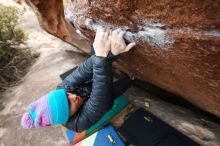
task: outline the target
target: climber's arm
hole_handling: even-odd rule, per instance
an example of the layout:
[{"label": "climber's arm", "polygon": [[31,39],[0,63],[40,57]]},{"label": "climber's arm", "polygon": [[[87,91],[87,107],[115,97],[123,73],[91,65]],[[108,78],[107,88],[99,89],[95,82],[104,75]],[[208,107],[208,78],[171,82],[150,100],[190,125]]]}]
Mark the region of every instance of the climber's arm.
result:
[{"label": "climber's arm", "polygon": [[87,129],[97,122],[105,113],[108,109],[110,109],[113,103],[113,99],[111,95],[111,88],[112,78],[111,67],[111,63],[108,59],[104,57],[99,57],[97,56],[93,58],[93,77],[92,92],[90,97],[87,102],[83,105],[82,109],[78,112],[78,114],[73,117],[67,125],[67,127],[75,131],[80,132],[86,129]]},{"label": "climber's arm", "polygon": [[[108,60],[107,55],[105,51],[108,47],[107,43],[111,42],[111,48],[112,54],[117,55],[121,54],[121,53],[129,51],[129,50],[136,44],[132,43],[127,46],[126,45],[124,41],[123,36],[124,32],[120,30],[114,30],[110,38],[116,37],[114,39],[102,41],[104,40],[102,40],[96,41],[99,39],[95,39],[94,47],[96,56],[93,59],[93,79],[92,92],[90,97],[86,103],[83,106],[80,111],[71,118],[66,125],[68,128],[78,132],[80,132],[87,129],[96,123],[105,114],[107,110],[111,108],[113,103],[113,99],[111,94],[112,80],[111,61]],[[101,44],[100,45],[100,46],[96,44],[97,43]],[[103,53],[99,53],[102,52],[103,50]]]},{"label": "climber's arm", "polygon": [[95,56],[96,55],[92,55],[92,56],[88,58],[85,62],[80,65],[60,83],[57,87],[57,89],[61,89],[62,88],[66,89],[67,92],[69,92],[73,91],[74,86],[80,85],[81,84],[87,81],[92,79],[93,71],[93,65],[92,61]]}]

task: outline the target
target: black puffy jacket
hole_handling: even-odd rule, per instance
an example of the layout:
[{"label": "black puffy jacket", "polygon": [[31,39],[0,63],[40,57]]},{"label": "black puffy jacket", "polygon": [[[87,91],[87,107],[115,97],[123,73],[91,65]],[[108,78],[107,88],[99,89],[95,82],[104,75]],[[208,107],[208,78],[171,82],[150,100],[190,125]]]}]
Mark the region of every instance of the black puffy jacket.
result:
[{"label": "black puffy jacket", "polygon": [[79,132],[80,132],[87,129],[96,123],[105,113],[107,111],[112,107],[113,103],[113,99],[111,94],[112,80],[112,60],[108,58],[100,57],[93,55],[89,58],[69,75],[63,80],[63,82],[58,85],[57,89],[65,88],[67,92],[73,92],[79,88],[79,86],[81,86],[85,85],[85,82],[91,80],[93,81],[92,84],[90,96],[89,98],[74,116],[70,117],[66,125],[66,127],[74,131]]}]

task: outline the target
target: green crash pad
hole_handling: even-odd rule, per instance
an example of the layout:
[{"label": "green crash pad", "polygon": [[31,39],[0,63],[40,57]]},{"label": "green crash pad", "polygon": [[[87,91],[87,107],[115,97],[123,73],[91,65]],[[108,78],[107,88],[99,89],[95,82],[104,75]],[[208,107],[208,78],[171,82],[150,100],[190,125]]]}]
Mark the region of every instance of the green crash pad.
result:
[{"label": "green crash pad", "polygon": [[127,106],[129,102],[128,99],[122,96],[120,96],[114,101],[114,105],[113,106],[98,122],[94,125],[88,129],[80,133],[75,132],[70,130],[66,128],[64,130],[66,131],[64,131],[69,143],[73,145],[89,136],[90,135],[98,130],[110,120],[114,117]]}]

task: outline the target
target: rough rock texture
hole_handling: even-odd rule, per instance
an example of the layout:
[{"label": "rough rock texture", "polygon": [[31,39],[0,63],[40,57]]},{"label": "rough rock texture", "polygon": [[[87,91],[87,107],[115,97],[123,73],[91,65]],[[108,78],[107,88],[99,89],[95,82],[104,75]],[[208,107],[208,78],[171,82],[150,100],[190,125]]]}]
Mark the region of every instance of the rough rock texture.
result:
[{"label": "rough rock texture", "polygon": [[89,44],[90,43],[84,39],[86,38],[80,38],[75,31],[75,29],[71,27],[71,25],[65,21],[64,16],[63,0],[49,0],[51,1],[45,0],[25,0],[28,5],[31,6],[34,11],[38,17],[41,27],[49,33],[69,43],[75,47],[78,48],[82,48],[81,51],[82,51],[88,48]]},{"label": "rough rock texture", "polygon": [[[170,0],[160,0],[156,1],[142,0],[108,0],[104,1],[98,0],[70,0],[66,6],[65,13],[66,22],[64,18],[63,4],[61,0],[26,0],[34,9],[43,28],[50,33],[80,48],[87,53],[89,44],[88,38],[93,39],[97,25],[107,26],[112,28],[116,28],[120,27],[128,31],[125,35],[126,41],[135,41],[139,44],[133,50],[126,54],[121,55],[120,59],[115,65],[122,70],[130,74],[134,74],[137,78],[151,83],[164,89],[172,92],[183,97],[195,105],[215,115],[220,116],[220,10],[220,2],[216,0],[211,1],[207,0],[202,1],[198,0],[191,1],[187,0],[178,1]],[[84,37],[79,37],[76,32],[82,36]]]}]

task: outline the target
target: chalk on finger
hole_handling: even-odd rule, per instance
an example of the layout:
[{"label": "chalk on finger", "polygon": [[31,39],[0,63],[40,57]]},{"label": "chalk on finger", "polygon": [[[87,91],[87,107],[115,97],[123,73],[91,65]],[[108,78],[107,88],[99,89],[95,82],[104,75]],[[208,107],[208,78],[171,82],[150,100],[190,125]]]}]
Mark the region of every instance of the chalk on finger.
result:
[{"label": "chalk on finger", "polygon": [[128,51],[133,48],[136,44],[137,43],[133,42],[129,44],[128,44],[126,48],[126,51]]}]

